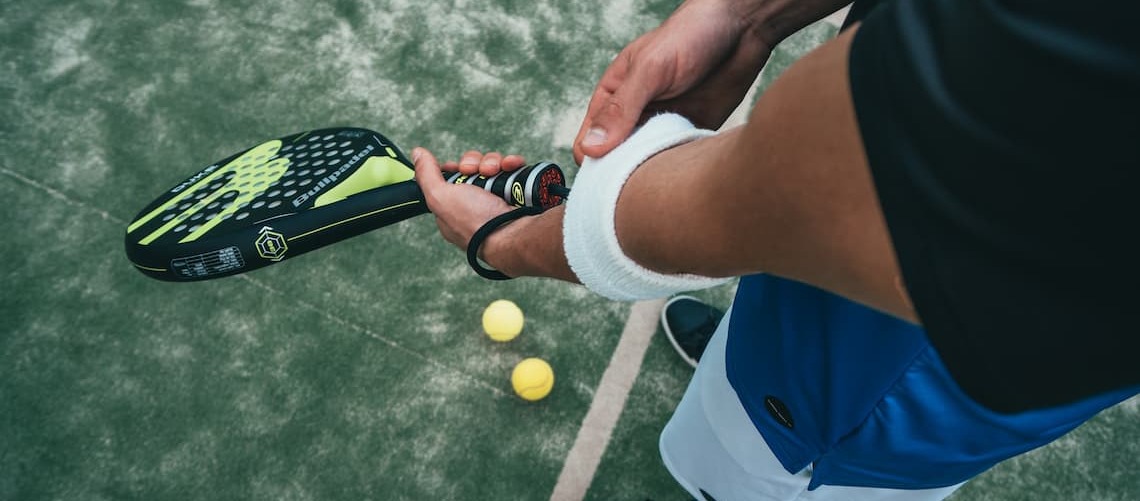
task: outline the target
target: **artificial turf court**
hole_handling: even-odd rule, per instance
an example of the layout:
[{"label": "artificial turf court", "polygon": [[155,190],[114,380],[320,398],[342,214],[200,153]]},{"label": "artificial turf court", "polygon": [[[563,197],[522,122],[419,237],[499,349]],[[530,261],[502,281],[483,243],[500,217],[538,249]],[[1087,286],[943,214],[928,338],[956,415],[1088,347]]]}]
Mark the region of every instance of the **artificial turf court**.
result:
[{"label": "artificial turf court", "polygon": [[[549,499],[630,315],[630,305],[605,301],[577,287],[539,279],[492,284],[473,275],[459,253],[438,239],[430,216],[418,218],[242,277],[192,284],[160,283],[135,272],[122,254],[124,226],[154,194],[210,162],[265,138],[326,126],[355,125],[381,130],[406,149],[422,144],[451,159],[467,148],[499,149],[572,166],[568,146],[596,78],[624,43],[658,23],[675,6],[675,1],[395,1],[271,2],[199,0],[160,2],[22,0],[0,3],[0,191],[5,205],[0,250],[0,500],[235,499]],[[1140,499],[1140,420],[1135,399],[1113,409],[1054,445],[998,467],[961,491],[954,500]],[[655,333],[595,472],[579,490],[587,500],[688,499],[669,479],[656,455],[656,437],[692,373]],[[532,405],[512,396],[507,378],[514,363],[528,356],[541,356],[553,364],[558,380],[550,397]],[[523,336],[508,344],[493,343],[479,332],[480,309],[496,298],[514,299],[529,316]],[[778,50],[764,81],[836,30],[825,22],[810,28]],[[731,286],[703,293],[714,302],[727,303]]]}]

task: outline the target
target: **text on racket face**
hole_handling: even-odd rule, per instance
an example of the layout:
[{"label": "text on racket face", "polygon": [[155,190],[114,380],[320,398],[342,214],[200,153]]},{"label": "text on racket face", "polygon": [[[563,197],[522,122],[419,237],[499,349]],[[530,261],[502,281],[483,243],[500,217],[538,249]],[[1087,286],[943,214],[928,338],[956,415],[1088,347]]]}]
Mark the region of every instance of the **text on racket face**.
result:
[{"label": "text on racket face", "polygon": [[205,177],[217,170],[222,165],[218,164],[214,164],[204,169],[188,179],[184,181],[170,190],[170,193],[178,193],[190,186],[192,186]]},{"label": "text on racket face", "polygon": [[299,195],[293,199],[292,203],[297,209],[313,197],[317,195],[327,187],[335,185],[342,175],[356,166],[362,159],[368,157],[376,147],[370,144],[366,144],[364,149],[353,156],[343,165],[320,180],[308,191]]}]

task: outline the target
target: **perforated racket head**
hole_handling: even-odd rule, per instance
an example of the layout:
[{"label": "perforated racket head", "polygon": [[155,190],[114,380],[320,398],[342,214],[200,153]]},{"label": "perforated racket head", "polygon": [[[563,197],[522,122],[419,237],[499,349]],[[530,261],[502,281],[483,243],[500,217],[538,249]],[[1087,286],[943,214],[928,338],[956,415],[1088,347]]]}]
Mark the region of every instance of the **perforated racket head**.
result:
[{"label": "perforated racket head", "polygon": [[142,210],[126,229],[127,257],[145,274],[162,280],[189,281],[216,278],[252,270],[399,220],[428,211],[414,180],[413,164],[392,142],[377,132],[360,128],[332,128],[303,132],[270,140],[214,163],[172,187]]}]

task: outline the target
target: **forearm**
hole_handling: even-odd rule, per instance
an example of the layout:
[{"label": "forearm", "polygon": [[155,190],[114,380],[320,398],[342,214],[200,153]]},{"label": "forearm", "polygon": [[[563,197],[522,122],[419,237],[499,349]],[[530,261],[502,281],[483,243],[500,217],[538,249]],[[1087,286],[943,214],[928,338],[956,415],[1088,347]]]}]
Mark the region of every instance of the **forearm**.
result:
[{"label": "forearm", "polygon": [[562,224],[565,206],[558,206],[539,215],[523,218],[504,227],[490,235],[484,243],[482,257],[488,264],[512,277],[526,276],[554,278],[575,283],[579,283],[568,263],[563,250]]},{"label": "forearm", "polygon": [[[740,243],[750,221],[743,221],[742,215],[756,212],[756,197],[727,197],[717,193],[722,183],[711,178],[726,175],[735,183],[753,183],[760,174],[748,176],[732,164],[741,164],[743,129],[739,128],[663,151],[648,160],[632,174],[623,187],[615,209],[615,231],[624,253],[646,268],[665,274],[686,273],[707,276],[736,276],[759,270],[760,265],[755,252],[741,252]],[[511,276],[539,276],[578,282],[564,254],[563,225],[565,206],[560,206],[540,215],[521,219],[492,234],[484,245],[484,261]]]},{"label": "forearm", "polygon": [[646,268],[665,274],[689,274],[714,277],[739,276],[760,270],[756,252],[750,252],[741,246],[743,235],[753,229],[742,216],[755,212],[758,199],[753,196],[734,198],[719,191],[722,183],[714,178],[723,177],[735,184],[754,184],[761,173],[734,166],[751,163],[742,157],[741,142],[743,129],[737,128],[719,134],[671,148],[652,157],[633,173],[622,189],[615,211],[615,226],[620,244],[626,255]]},{"label": "forearm", "polygon": [[[741,142],[744,129],[738,128],[660,152],[636,169],[623,187],[615,208],[615,229],[620,246],[626,255],[648,269],[661,273],[727,277],[761,271],[764,256],[782,251],[767,246],[781,239],[753,239],[745,236],[757,223],[769,227],[782,218],[761,207],[763,192],[750,196],[722,193],[724,183],[714,178],[727,176],[730,184],[756,183],[763,174],[759,168],[750,174],[741,159],[747,148]],[[537,216],[523,218],[492,234],[484,243],[483,260],[510,276],[537,276],[579,282],[568,263],[564,249],[563,231],[564,205]],[[748,249],[743,245],[746,239],[756,248]]]},{"label": "forearm", "polygon": [[[762,271],[805,282],[912,321],[917,319],[906,293],[863,148],[847,77],[847,57],[857,26],[792,65],[758,101],[747,124],[740,129],[668,150],[644,163],[627,184],[615,212],[620,241],[627,255],[644,266],[665,273],[685,272],[710,276],[740,275]],[[637,200],[656,200],[649,206],[640,206]],[[669,203],[674,194],[685,198]]]},{"label": "forearm", "polygon": [[[624,184],[614,211],[615,232],[623,254],[642,266],[657,273],[729,276],[766,272],[806,282],[911,320],[916,319],[900,284],[900,274],[863,151],[847,81],[846,56],[854,33],[853,29],[793,65],[758,102],[748,125],[660,152],[643,163]],[[511,276],[536,275],[576,281],[563,252],[562,209],[511,224],[511,230],[488,242],[487,260]]]},{"label": "forearm", "polygon": [[729,3],[730,9],[747,22],[752,33],[760,37],[771,48],[784,39],[810,24],[823,18],[850,4],[853,0],[719,0]]}]

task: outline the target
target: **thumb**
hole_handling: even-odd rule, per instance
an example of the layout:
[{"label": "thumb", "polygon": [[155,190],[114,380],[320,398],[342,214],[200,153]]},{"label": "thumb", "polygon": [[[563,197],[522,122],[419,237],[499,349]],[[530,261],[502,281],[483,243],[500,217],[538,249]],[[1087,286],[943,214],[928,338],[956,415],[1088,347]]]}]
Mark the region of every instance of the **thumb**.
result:
[{"label": "thumb", "polygon": [[430,208],[435,191],[445,184],[441,170],[437,160],[431,152],[425,148],[417,147],[412,150],[412,158],[414,166],[415,176],[415,180],[423,192]]},{"label": "thumb", "polygon": [[591,101],[588,113],[580,130],[576,141],[577,151],[586,156],[597,157],[603,156],[625,140],[637,124],[647,104],[653,97],[656,85],[652,85],[637,75],[631,75],[629,79],[622,82],[612,94],[600,88]]}]

